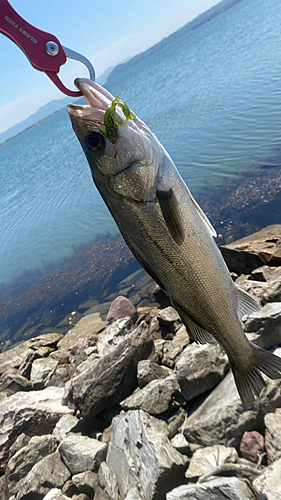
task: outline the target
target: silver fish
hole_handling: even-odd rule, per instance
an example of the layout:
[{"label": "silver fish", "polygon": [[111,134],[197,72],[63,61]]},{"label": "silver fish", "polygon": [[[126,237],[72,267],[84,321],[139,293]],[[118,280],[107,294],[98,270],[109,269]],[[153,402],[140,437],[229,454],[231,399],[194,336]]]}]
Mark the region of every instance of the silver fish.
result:
[{"label": "silver fish", "polygon": [[[272,379],[281,378],[281,359],[249,342],[241,325],[241,318],[246,314],[260,309],[258,302],[250,295],[234,283],[214,239],[216,233],[211,224],[191,194],[168,154],[148,127],[134,115],[129,119],[128,108],[119,104],[109,92],[92,81],[78,78],[74,83],[87,99],[89,105],[77,106],[72,104],[68,106],[73,128],[87,157],[95,184],[114,218],[127,244],[141,265],[168,295],[193,339],[201,343],[217,341],[225,350],[228,356],[239,394],[244,404],[251,404],[260,393],[265,383],[260,371]],[[108,108],[113,109],[115,135],[104,127]]]}]

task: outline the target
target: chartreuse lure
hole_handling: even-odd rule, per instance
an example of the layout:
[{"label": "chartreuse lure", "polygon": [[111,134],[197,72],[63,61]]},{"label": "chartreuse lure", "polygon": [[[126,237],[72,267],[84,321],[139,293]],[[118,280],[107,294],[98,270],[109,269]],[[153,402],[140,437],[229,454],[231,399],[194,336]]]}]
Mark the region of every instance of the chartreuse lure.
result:
[{"label": "chartreuse lure", "polygon": [[[104,122],[105,130],[100,125],[99,128],[102,134],[106,137],[114,144],[117,140],[117,135],[118,127],[123,126],[130,120],[136,120],[136,115],[132,112],[124,101],[120,99],[123,92],[116,97],[106,111],[104,117]],[[125,121],[117,114],[116,110],[116,106],[120,106],[125,116]]]}]

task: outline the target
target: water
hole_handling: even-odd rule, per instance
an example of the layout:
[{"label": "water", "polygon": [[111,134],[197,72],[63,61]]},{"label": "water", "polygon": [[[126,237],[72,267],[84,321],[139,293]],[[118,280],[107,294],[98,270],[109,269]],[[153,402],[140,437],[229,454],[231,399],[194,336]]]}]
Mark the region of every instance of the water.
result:
[{"label": "water", "polygon": [[[116,95],[123,91],[125,101],[148,125],[167,149],[192,192],[199,200],[214,192],[241,173],[264,161],[280,148],[281,126],[281,4],[275,0],[245,0],[236,6],[142,62],[128,72],[111,81],[107,88]],[[71,126],[66,109],[62,110],[0,148],[0,283],[7,283],[25,270],[37,270],[52,262],[58,262],[72,254],[74,248],[91,240],[104,231],[117,232],[116,226],[93,183],[87,162]]]}]

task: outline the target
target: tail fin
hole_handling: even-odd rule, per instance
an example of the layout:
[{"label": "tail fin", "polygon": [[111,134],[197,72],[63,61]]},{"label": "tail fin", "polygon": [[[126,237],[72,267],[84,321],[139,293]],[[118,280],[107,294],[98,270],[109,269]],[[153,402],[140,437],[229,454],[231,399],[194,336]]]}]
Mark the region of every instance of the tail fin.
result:
[{"label": "tail fin", "polygon": [[242,401],[246,405],[252,404],[255,400],[254,395],[258,396],[265,385],[266,385],[264,380],[260,373],[261,371],[270,378],[273,379],[277,379],[281,378],[281,358],[256,346],[251,343],[252,353],[252,364],[248,371],[240,371],[233,369],[233,373],[238,391]]}]

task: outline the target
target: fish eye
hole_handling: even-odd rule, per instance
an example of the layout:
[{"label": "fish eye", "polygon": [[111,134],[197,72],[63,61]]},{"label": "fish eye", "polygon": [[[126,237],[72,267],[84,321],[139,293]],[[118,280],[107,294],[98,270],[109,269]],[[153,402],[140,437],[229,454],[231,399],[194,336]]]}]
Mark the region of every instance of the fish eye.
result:
[{"label": "fish eye", "polygon": [[90,135],[86,136],[85,141],[87,147],[92,151],[98,153],[104,151],[106,144],[103,135],[97,132],[92,132]]}]

